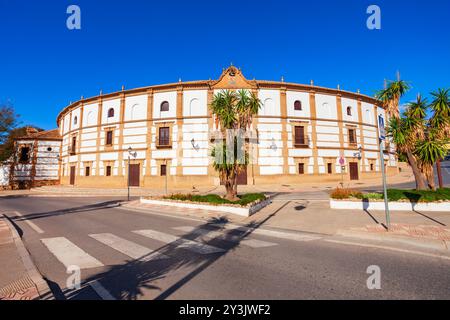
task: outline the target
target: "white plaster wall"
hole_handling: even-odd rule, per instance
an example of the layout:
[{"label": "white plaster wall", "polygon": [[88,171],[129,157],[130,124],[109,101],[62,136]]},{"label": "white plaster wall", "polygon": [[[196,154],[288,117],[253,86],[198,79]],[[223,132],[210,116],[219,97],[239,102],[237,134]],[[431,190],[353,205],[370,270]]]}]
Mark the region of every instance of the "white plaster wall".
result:
[{"label": "white plaster wall", "polygon": [[[79,107],[75,109],[71,112],[72,114],[72,124],[71,129],[74,130],[80,128],[81,116],[81,107]],[[75,122],[75,117],[77,120],[76,125]]]},{"label": "white plaster wall", "polygon": [[147,102],[148,98],[147,95],[139,95],[135,96],[125,97],[125,112],[124,117],[125,121],[136,120],[146,119],[147,117]]},{"label": "white plaster wall", "polygon": [[[305,92],[289,91],[286,92],[287,112],[288,117],[310,117],[310,104],[309,93]],[[295,111],[294,106],[295,101],[297,101],[297,100],[301,101],[302,109],[301,111]]]},{"label": "white plaster wall", "polygon": [[363,123],[367,124],[376,125],[375,120],[374,110],[374,106],[365,102],[362,102],[362,109]]},{"label": "white plaster wall", "polygon": [[207,116],[207,90],[187,90],[183,92],[183,116],[187,117],[192,116]]},{"label": "white plaster wall", "polygon": [[[153,97],[153,118],[167,118],[176,117],[177,99],[177,92],[175,91],[169,91],[171,92],[167,92],[155,93]],[[160,107],[162,102],[163,102],[166,101],[169,103],[169,111],[163,112],[160,111]]]},{"label": "white plaster wall", "polygon": [[[114,99],[110,100],[107,100],[103,101],[102,108],[102,124],[114,123],[120,121],[120,99]],[[112,107],[114,110],[114,117],[108,118],[108,112]]]},{"label": "white plaster wall", "polygon": [[315,95],[316,107],[316,113],[318,118],[331,119],[337,119],[337,111],[336,98],[337,97],[329,95],[317,94]]},{"label": "white plaster wall", "polygon": [[[342,119],[345,121],[350,121],[357,122],[359,121],[358,110],[358,106],[357,101],[353,99],[343,98],[341,99],[342,109]],[[353,115],[349,116],[347,114],[347,107],[350,107],[352,111],[351,114]]]},{"label": "white plaster wall", "polygon": [[83,121],[82,126],[84,127],[97,125],[98,111],[98,107],[99,107],[98,103],[93,103],[95,104],[88,104],[84,106],[83,113]]},{"label": "white plaster wall", "polygon": [[259,112],[259,116],[279,116],[280,114],[280,94],[279,90],[267,90],[263,89],[258,91],[258,96],[261,101],[263,105]]}]

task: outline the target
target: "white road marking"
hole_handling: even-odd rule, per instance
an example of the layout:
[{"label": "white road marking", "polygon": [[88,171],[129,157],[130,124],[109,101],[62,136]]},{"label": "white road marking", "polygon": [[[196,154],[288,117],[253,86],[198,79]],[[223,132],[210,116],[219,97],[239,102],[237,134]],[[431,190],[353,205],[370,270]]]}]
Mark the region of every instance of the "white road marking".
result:
[{"label": "white road marking", "polygon": [[309,241],[321,239],[323,237],[312,235],[286,232],[270,230],[264,229],[252,228],[234,225],[230,224],[226,225],[218,224],[211,224],[214,226],[231,230],[229,229],[245,232],[251,232],[249,233],[254,234],[272,237],[284,239],[298,241]]},{"label": "white road marking", "polygon": [[204,254],[209,254],[223,252],[226,250],[205,244],[200,243],[187,239],[153,230],[146,229],[148,230],[142,230],[132,231],[135,233],[158,241],[171,244],[177,247],[177,248],[181,248],[193,251],[197,253]]},{"label": "white road marking", "polygon": [[103,266],[103,263],[102,263],[87,253],[67,239],[63,237],[57,237],[53,238],[40,239],[43,243],[48,249],[66,268],[72,265],[76,265],[81,269],[94,268]]},{"label": "white road marking", "polygon": [[23,219],[20,219],[25,222],[35,231],[40,234],[44,233],[45,232],[34,223],[30,221],[19,212],[17,211],[13,211],[14,214],[19,216]]},{"label": "white road marking", "polygon": [[243,239],[242,237],[235,235],[228,235],[221,232],[203,228],[198,228],[190,226],[184,226],[180,227],[176,227],[172,229],[179,230],[185,232],[189,232],[199,236],[201,236],[208,240],[213,239],[218,239],[226,241],[235,242],[239,242],[240,244],[255,248],[268,247],[278,245],[275,243],[269,242],[253,239]]},{"label": "white road marking", "polygon": [[340,244],[356,246],[374,248],[387,250],[405,253],[420,255],[448,260],[450,260],[450,257],[441,255],[435,254],[426,253],[412,250],[403,249],[395,248],[384,246],[368,244],[356,243],[353,242],[336,240],[327,239],[323,241]]},{"label": "white road marking", "polygon": [[93,281],[89,283],[89,286],[104,300],[116,300],[103,286],[99,281]]},{"label": "white road marking", "polygon": [[90,234],[89,236],[102,243],[132,258],[138,260],[147,261],[159,259],[165,259],[170,257],[159,253],[146,247],[119,237],[114,235],[110,233],[103,233],[101,234]]}]

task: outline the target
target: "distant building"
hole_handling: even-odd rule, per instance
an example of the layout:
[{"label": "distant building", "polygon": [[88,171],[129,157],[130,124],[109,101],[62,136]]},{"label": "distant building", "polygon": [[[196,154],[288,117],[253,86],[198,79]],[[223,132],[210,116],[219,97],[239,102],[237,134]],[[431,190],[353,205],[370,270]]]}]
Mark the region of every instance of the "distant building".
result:
[{"label": "distant building", "polygon": [[60,184],[59,172],[60,152],[62,138],[58,129],[47,131],[38,131],[33,128],[27,128],[27,135],[15,139],[15,151],[9,162],[10,169],[8,170],[10,187],[14,189],[20,189],[50,185]]}]

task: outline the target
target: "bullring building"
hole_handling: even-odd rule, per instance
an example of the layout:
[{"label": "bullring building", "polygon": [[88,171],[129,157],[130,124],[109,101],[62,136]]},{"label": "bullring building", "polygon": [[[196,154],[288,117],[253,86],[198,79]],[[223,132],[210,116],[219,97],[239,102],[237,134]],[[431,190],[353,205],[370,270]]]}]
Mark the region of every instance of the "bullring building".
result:
[{"label": "bullring building", "polygon": [[[210,154],[214,133],[221,129],[208,106],[215,94],[221,90],[245,89],[257,93],[262,105],[252,124],[251,130],[256,135],[254,160],[239,176],[239,184],[298,184],[303,182],[353,180],[362,179],[380,174],[380,155],[378,143],[377,116],[386,114],[380,102],[372,97],[336,89],[284,82],[252,80],[246,79],[240,70],[232,66],[224,70],[217,80],[180,82],[119,91],[80,100],[64,108],[57,117],[57,121],[61,142],[58,173],[61,184],[88,187],[126,187],[128,180],[131,185],[150,188],[162,186],[166,179],[171,187],[190,188],[194,186],[220,185],[218,174],[213,170]],[[392,146],[388,146],[384,154],[385,163],[388,174],[397,174],[397,160]]]}]

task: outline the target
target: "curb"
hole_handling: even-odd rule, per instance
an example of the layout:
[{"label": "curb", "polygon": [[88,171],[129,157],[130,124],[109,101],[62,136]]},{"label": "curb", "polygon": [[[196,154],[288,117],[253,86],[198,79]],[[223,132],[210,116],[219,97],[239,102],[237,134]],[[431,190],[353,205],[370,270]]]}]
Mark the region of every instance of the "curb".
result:
[{"label": "curb", "polygon": [[29,277],[35,285],[37,289],[40,299],[54,299],[54,296],[47,283],[43,278],[34,263],[31,257],[15,227],[11,222],[8,216],[4,214],[2,214],[6,223],[10,229],[12,234],[13,240],[16,246],[19,255],[21,259],[26,270],[26,272]]},{"label": "curb", "polygon": [[437,250],[449,252],[450,250],[450,243],[449,241],[433,239],[419,239],[401,236],[397,235],[381,234],[373,234],[360,231],[348,230],[338,230],[336,234],[340,236],[360,239],[382,241],[390,241],[413,246],[421,248]]}]

